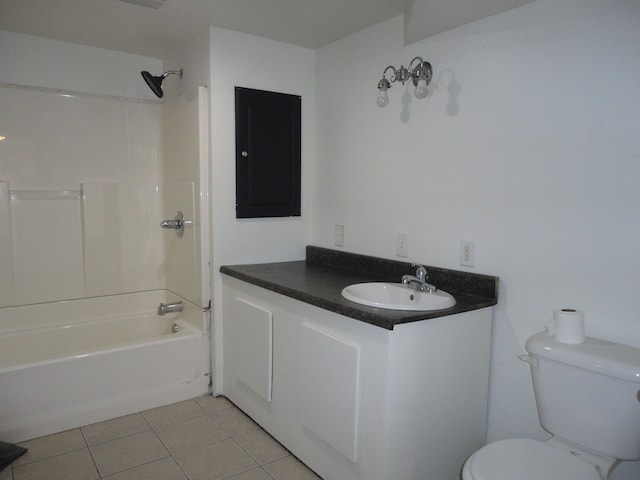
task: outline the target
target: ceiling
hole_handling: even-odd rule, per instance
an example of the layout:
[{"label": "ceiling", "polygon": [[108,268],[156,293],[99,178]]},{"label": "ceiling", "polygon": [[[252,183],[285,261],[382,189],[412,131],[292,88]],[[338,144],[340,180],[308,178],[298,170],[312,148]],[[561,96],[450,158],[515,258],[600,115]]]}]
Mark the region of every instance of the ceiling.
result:
[{"label": "ceiling", "polygon": [[[157,9],[126,2],[137,2],[148,4],[164,0],[0,0],[0,30],[4,30],[153,57],[163,58],[167,52],[188,42],[211,26],[229,29],[315,49],[382,21],[405,12],[411,21],[406,23],[412,32],[406,37],[412,41],[507,9],[532,0],[169,0]],[[429,18],[429,31],[423,31],[426,24]],[[439,17],[444,20],[438,24]]]},{"label": "ceiling", "polygon": [[164,52],[189,41],[194,35],[202,32],[211,25],[315,49],[369,26],[402,13],[405,0],[168,0],[158,9],[126,3],[120,0],[0,0],[0,29],[131,53],[162,58]]}]

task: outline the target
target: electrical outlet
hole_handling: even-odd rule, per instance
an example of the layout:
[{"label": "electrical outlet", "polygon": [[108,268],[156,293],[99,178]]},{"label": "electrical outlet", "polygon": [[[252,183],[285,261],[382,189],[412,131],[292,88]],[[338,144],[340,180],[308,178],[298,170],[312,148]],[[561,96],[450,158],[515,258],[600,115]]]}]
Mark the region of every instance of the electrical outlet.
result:
[{"label": "electrical outlet", "polygon": [[344,246],[344,226],[342,225],[335,225],[335,235],[334,240],[335,246],[340,246],[340,247]]},{"label": "electrical outlet", "polygon": [[475,267],[475,242],[468,240],[462,240],[460,243],[460,265],[465,266],[471,267]]},{"label": "electrical outlet", "polygon": [[408,233],[397,233],[396,238],[396,256],[401,257],[407,258],[409,256],[408,245]]}]

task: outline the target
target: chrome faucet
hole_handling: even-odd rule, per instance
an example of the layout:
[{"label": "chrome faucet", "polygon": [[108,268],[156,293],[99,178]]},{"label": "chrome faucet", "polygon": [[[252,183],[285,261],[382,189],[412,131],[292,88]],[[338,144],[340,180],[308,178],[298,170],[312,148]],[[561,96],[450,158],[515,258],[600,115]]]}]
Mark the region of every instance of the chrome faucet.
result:
[{"label": "chrome faucet", "polygon": [[406,285],[410,288],[420,291],[424,291],[429,293],[433,293],[436,291],[436,287],[432,285],[427,283],[428,275],[425,266],[419,265],[412,263],[412,267],[416,267],[416,275],[402,275],[402,283]]},{"label": "chrome faucet", "polygon": [[161,302],[157,310],[157,314],[161,316],[167,314],[165,313],[182,312],[183,310],[183,304],[180,300],[179,302],[165,304]]}]

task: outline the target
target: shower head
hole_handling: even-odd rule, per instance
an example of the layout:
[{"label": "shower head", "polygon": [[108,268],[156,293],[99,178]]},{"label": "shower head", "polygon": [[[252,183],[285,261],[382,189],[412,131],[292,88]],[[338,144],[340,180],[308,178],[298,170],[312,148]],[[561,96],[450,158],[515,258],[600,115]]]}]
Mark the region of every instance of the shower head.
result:
[{"label": "shower head", "polygon": [[163,96],[162,83],[166,76],[173,74],[179,75],[182,79],[183,72],[183,68],[179,70],[170,70],[166,72],[160,76],[155,76],[151,75],[148,71],[142,71],[141,74],[143,78],[147,84],[158,98],[162,98]]}]

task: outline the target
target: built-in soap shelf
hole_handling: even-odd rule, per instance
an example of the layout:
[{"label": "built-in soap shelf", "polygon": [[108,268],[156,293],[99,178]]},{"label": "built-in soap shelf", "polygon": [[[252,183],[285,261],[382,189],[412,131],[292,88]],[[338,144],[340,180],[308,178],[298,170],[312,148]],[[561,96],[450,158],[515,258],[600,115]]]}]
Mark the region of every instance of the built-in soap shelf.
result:
[{"label": "built-in soap shelf", "polygon": [[81,191],[79,190],[24,190],[9,190],[11,201],[20,200],[81,200]]}]

